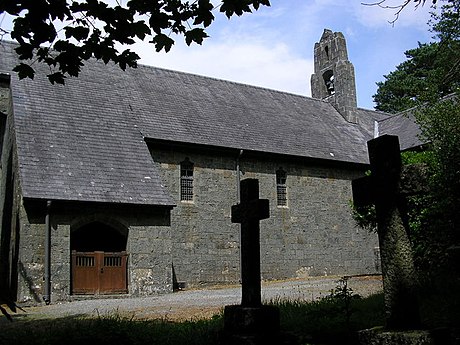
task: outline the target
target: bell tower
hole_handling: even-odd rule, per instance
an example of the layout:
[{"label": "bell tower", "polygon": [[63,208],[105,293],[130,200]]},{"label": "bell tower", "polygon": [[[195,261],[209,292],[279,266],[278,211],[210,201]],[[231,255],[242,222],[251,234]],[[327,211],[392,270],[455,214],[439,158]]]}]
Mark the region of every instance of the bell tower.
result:
[{"label": "bell tower", "polygon": [[345,38],[341,32],[333,32],[329,29],[325,29],[319,42],[315,43],[314,52],[314,73],[311,77],[311,87],[312,97],[325,100],[331,103],[337,110],[349,123],[358,123],[357,113],[356,115],[357,103],[354,67],[348,59],[348,55]]}]

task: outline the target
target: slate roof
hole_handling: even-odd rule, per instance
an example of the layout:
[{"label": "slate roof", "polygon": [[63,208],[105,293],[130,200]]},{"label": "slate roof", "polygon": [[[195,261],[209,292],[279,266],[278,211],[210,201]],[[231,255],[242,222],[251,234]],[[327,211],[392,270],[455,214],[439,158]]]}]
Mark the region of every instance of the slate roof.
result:
[{"label": "slate roof", "polygon": [[396,135],[399,137],[400,147],[402,151],[406,150],[423,145],[425,142],[420,139],[421,132],[420,127],[416,123],[413,114],[409,111],[402,113],[398,114],[379,121],[379,135],[389,134],[390,135]]},{"label": "slate roof", "polygon": [[365,141],[370,139],[370,134],[360,126],[349,123],[327,102],[302,96],[184,73],[143,66],[130,71],[123,80],[130,108],[137,118],[144,136],[148,138],[177,142],[199,144],[261,152],[282,154],[352,163],[368,163]]},{"label": "slate roof", "polygon": [[[22,189],[25,197],[45,199],[61,199],[145,204],[174,205],[164,188],[145,142],[146,138],[158,140],[288,155],[348,163],[367,164],[368,160],[366,142],[373,137],[373,122],[385,116],[381,113],[361,109],[357,111],[363,118],[360,125],[349,123],[327,102],[302,96],[184,73],[143,66],[123,72],[116,66],[91,61],[85,65],[79,78],[68,78],[65,86],[52,86],[44,76],[48,71],[42,66],[36,65],[38,72],[34,80],[18,80],[13,72],[11,79],[18,152]],[[17,62],[12,44],[3,42],[0,46],[0,71],[10,71]]]},{"label": "slate roof", "polygon": [[421,132],[420,128],[416,122],[413,114],[411,110],[396,114],[391,114],[379,111],[359,108],[358,107],[357,112],[361,127],[366,131],[375,135],[375,126],[377,125],[378,136],[387,135],[394,135],[399,137],[400,147],[401,151],[412,149],[416,147],[420,147],[427,142],[421,140]]},{"label": "slate roof", "polygon": [[356,111],[359,121],[360,126],[368,133],[372,136],[367,140],[374,138],[376,122],[380,122],[391,117],[393,115],[383,112],[374,110],[359,108]]},{"label": "slate roof", "polygon": [[[124,89],[120,85],[120,73],[113,73],[113,69],[103,69],[101,65],[90,66],[80,79],[69,79],[66,86],[53,86],[43,77],[38,75],[32,80],[19,81],[13,73],[11,80],[19,169],[23,196],[29,198],[124,203],[171,206],[175,204],[161,184],[156,168],[134,118],[126,105]],[[13,46],[2,42],[0,46],[0,71],[10,70],[16,61],[12,51]],[[47,70],[39,70],[44,76]]]}]

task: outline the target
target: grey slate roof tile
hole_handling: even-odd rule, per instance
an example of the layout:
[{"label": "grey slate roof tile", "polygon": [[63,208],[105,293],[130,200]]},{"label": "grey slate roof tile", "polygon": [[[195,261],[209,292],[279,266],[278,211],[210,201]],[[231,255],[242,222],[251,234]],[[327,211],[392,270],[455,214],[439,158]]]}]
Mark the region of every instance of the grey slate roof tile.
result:
[{"label": "grey slate roof tile", "polygon": [[368,135],[359,126],[347,123],[330,104],[322,101],[281,92],[194,75],[142,66],[135,70],[131,71],[125,80],[127,90],[141,90],[137,97],[129,97],[130,105],[142,124],[143,134],[148,138],[266,152],[358,163],[368,162],[363,141]]},{"label": "grey slate roof tile", "polygon": [[[144,139],[196,144],[343,162],[363,164],[368,163],[366,141],[372,138],[374,121],[386,118],[386,114],[358,109],[362,125],[350,124],[327,102],[297,95],[179,72],[144,66],[124,71],[115,66],[93,61],[86,64],[78,78],[69,78],[64,86],[52,86],[44,76],[48,72],[37,64],[39,70],[34,80],[19,81],[12,73],[12,92],[22,188],[25,197],[165,205],[174,205],[163,186]],[[0,71],[10,71],[17,62],[11,43],[1,43],[0,48]]]},{"label": "grey slate roof tile", "polygon": [[411,111],[407,111],[390,117],[379,122],[379,129],[380,135],[387,134],[392,135],[396,135],[399,137],[400,145],[401,150],[406,150],[423,145],[426,142],[421,139],[421,132],[420,128],[416,123],[413,113]]},{"label": "grey slate roof tile", "polygon": [[[80,78],[67,80],[67,86],[52,86],[44,77],[37,75],[34,80],[19,81],[13,73],[11,82],[21,185],[24,197],[30,198],[144,204],[173,206],[174,202],[161,184],[160,177],[141,134],[135,126],[132,115],[126,113],[123,90],[117,86],[116,74],[112,75],[112,68],[104,69],[99,65],[97,69],[92,68]],[[0,48],[0,70],[9,71],[16,62],[11,45],[3,44]],[[38,71],[44,76],[47,71]]]}]

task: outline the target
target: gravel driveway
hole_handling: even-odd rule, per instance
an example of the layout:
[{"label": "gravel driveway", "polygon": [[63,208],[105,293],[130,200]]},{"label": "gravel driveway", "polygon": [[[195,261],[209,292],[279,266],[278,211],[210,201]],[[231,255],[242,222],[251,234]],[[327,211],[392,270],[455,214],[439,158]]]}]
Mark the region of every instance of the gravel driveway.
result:
[{"label": "gravel driveway", "polygon": [[[234,286],[218,287],[202,289],[191,289],[169,294],[159,295],[149,297],[92,299],[61,303],[45,306],[24,308],[25,311],[18,314],[16,318],[25,320],[32,319],[56,318],[79,315],[91,316],[117,314],[138,319],[145,319],[160,318],[170,320],[183,320],[210,317],[222,310],[225,305],[239,304],[241,299],[241,288],[238,284]],[[337,285],[338,277],[318,277],[283,281],[262,283],[262,300],[266,301],[282,299],[311,301],[328,295]],[[356,293],[364,297],[382,290],[381,276],[360,276],[349,278],[348,285]]]}]

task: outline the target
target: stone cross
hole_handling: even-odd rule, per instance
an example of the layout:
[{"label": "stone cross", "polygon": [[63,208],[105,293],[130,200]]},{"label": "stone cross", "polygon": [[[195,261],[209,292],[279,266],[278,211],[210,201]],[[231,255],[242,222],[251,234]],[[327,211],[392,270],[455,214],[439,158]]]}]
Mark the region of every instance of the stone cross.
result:
[{"label": "stone cross", "polygon": [[260,259],[260,230],[259,221],[263,219],[269,218],[269,201],[266,199],[259,199],[259,188],[257,179],[246,179],[241,181],[240,198],[240,203],[231,207],[231,219],[232,223],[241,223],[241,268],[242,290],[242,300],[241,305],[244,307],[259,307],[261,303]]},{"label": "stone cross", "polygon": [[420,319],[416,293],[417,278],[414,265],[411,244],[405,226],[404,218],[405,210],[405,195],[411,191],[403,191],[401,187],[402,167],[398,137],[385,135],[368,142],[368,147],[371,170],[371,176],[352,181],[353,191],[353,198],[355,206],[363,206],[375,203],[377,219],[377,230],[381,255],[387,329],[413,329],[420,326]]}]

